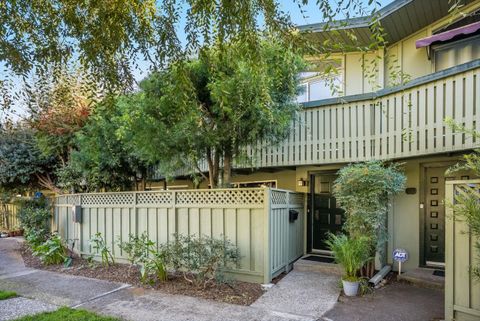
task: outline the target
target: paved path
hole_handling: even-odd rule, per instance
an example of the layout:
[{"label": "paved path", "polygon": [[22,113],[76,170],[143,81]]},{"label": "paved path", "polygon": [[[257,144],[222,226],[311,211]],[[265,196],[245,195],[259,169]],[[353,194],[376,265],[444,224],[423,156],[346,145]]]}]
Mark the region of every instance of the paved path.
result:
[{"label": "paved path", "polygon": [[328,321],[434,321],[443,320],[444,316],[444,291],[419,287],[405,283],[394,283],[377,290],[372,294],[353,298],[341,297],[340,301],[329,311],[323,316],[321,320]]},{"label": "paved path", "polygon": [[[334,277],[310,272],[291,272],[252,306],[241,306],[184,296],[166,294],[159,291],[146,290],[123,284],[26,268],[20,256],[15,252],[18,247],[18,240],[10,239],[0,239],[0,289],[14,291],[26,298],[34,299],[31,304],[37,304],[40,310],[50,310],[55,306],[62,305],[85,308],[102,314],[120,317],[126,320],[159,321],[165,320],[172,321],[194,320],[199,321],[236,321],[245,320],[274,321],[310,321],[317,320],[334,305],[339,293]],[[6,313],[8,300],[2,303],[5,315]],[[0,314],[2,314],[2,305],[0,305]]]}]

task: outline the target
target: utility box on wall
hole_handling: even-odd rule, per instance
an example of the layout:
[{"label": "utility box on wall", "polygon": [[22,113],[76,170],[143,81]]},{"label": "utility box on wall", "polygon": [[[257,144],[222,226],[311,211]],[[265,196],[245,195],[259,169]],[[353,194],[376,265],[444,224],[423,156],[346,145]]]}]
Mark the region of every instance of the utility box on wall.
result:
[{"label": "utility box on wall", "polygon": [[72,208],[72,218],[74,223],[82,223],[82,209],[81,205],[73,205]]}]

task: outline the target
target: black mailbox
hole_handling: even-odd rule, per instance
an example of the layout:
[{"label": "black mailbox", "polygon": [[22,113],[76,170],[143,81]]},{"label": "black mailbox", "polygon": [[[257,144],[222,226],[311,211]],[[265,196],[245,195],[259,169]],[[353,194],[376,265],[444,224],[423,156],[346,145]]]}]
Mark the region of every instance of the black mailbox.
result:
[{"label": "black mailbox", "polygon": [[298,218],[298,213],[299,215],[298,211],[294,210],[290,209],[292,210],[289,210],[289,222],[293,222],[297,220]]},{"label": "black mailbox", "polygon": [[82,223],[82,207],[79,205],[73,205],[72,208],[72,218],[74,223]]}]

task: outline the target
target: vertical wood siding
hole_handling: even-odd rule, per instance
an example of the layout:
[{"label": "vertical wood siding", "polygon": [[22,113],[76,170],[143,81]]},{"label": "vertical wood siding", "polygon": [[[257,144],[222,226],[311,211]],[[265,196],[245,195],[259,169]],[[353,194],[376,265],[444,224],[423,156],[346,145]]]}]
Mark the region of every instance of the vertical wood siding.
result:
[{"label": "vertical wood siding", "polygon": [[[475,242],[474,236],[468,233],[469,229],[466,223],[459,220],[453,220],[454,214],[452,209],[447,207],[446,212],[446,269],[445,298],[445,320],[452,321],[467,321],[480,320],[480,282],[473,279],[470,270],[470,266],[474,264],[479,264],[478,259],[480,254],[474,246]],[[479,192],[480,184],[480,180],[472,180],[468,181],[446,181],[446,199],[450,204],[454,204],[454,195],[458,194],[467,189],[473,189]]]},{"label": "vertical wood siding", "polygon": [[[94,254],[88,241],[95,233],[101,232],[115,258],[120,259],[126,258],[118,246],[117,240],[127,241],[129,234],[139,235],[146,232],[151,240],[159,245],[173,240],[175,233],[187,235],[206,236],[217,238],[226,238],[238,246],[241,256],[240,265],[231,273],[237,279],[256,282],[268,282],[277,274],[288,269],[292,262],[303,254],[303,244],[304,198],[302,194],[282,190],[258,188],[252,189],[200,190],[174,191],[105,193],[66,195],[57,197],[54,214],[54,220],[60,234],[66,240],[77,239],[75,250],[83,254]],[[73,223],[72,212],[72,205],[82,205],[82,224]],[[289,208],[299,211],[299,219],[291,224],[288,217]],[[265,245],[265,239],[271,240]]]}]

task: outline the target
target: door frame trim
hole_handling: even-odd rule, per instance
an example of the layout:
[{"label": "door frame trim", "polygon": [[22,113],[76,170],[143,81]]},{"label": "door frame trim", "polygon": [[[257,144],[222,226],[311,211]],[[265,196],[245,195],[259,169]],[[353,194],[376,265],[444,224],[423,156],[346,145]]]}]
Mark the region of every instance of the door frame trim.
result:
[{"label": "door frame trim", "polygon": [[306,229],[307,227],[306,240],[307,238],[306,247],[306,253],[317,253],[324,250],[313,249],[313,214],[312,212],[314,199],[312,196],[314,193],[315,186],[313,177],[316,175],[322,175],[337,174],[340,168],[336,169],[308,171],[309,183],[309,187],[308,191],[309,195],[308,194],[307,200],[309,198],[311,202],[307,202],[307,224]]},{"label": "door frame trim", "polygon": [[[420,163],[420,167],[419,196],[419,244],[419,267],[428,267],[427,262],[425,252],[425,248],[426,224],[426,197],[427,189],[426,174],[428,168],[448,167],[457,163],[457,161],[438,161],[434,162],[430,162]],[[423,208],[420,207],[420,204],[423,204]]]}]

